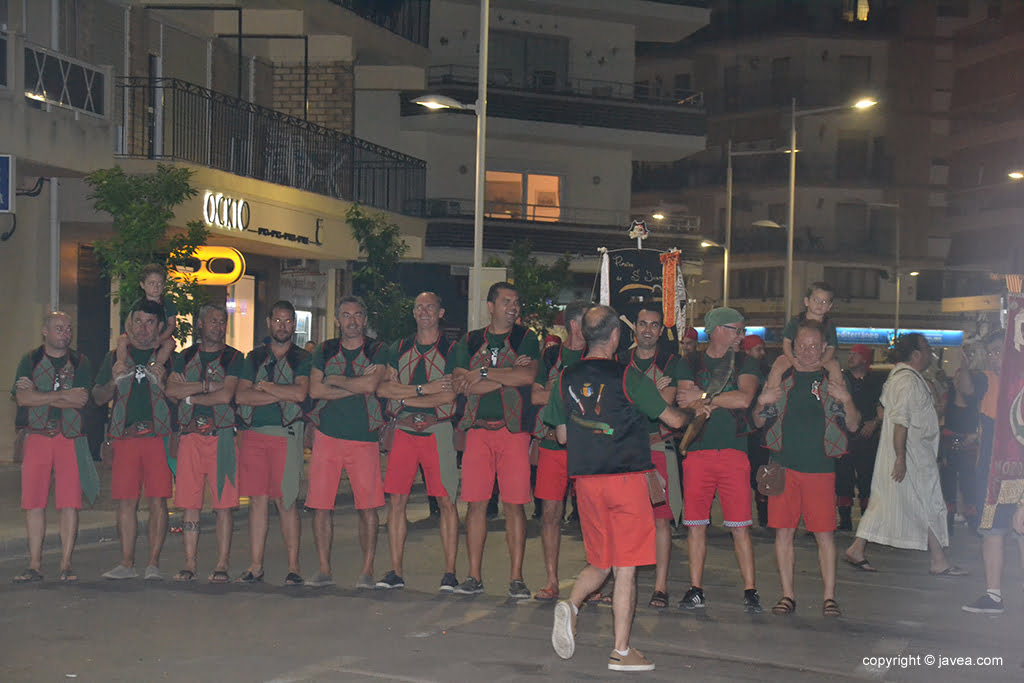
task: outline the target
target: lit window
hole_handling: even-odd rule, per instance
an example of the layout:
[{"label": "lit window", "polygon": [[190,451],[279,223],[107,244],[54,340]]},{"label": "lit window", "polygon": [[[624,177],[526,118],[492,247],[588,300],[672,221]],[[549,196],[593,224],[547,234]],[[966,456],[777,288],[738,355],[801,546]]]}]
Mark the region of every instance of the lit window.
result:
[{"label": "lit window", "polygon": [[499,218],[549,222],[555,222],[561,219],[561,207],[560,192],[561,178],[557,176],[495,171],[488,171],[486,175],[486,193],[485,216],[492,218]]}]

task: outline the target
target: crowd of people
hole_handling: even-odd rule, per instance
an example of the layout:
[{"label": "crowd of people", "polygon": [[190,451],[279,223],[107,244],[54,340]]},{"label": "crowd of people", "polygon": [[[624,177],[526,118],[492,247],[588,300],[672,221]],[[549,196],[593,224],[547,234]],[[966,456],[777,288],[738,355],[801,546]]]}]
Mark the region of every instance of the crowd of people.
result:
[{"label": "crowd of people", "polygon": [[[609,600],[615,617],[609,670],[650,671],[655,665],[629,643],[636,601],[636,566],[656,566],[651,608],[667,608],[673,524],[686,526],[689,585],[678,607],[705,609],[704,570],[713,499],[718,496],[724,525],[732,536],[743,585],[737,605],[750,614],[762,613],[750,530],[756,509],[759,524],[773,530],[781,596],[769,611],[782,617],[796,612],[794,541],[800,523],[816,540],[822,585],[821,615],[838,618],[836,529],[852,531],[855,493],[862,513],[855,540],[841,557],[858,570],[876,571],[865,556],[867,542],[929,551],[931,575],[965,575],[943,553],[958,513],[977,526],[977,502],[992,444],[992,415],[985,404],[998,380],[998,358],[982,372],[963,359],[943,408],[926,373],[934,356],[925,336],[905,333],[894,345],[897,363],[883,386],[870,371],[874,354],[863,344],[852,347],[845,368],[838,366],[831,286],[816,282],[808,289],[804,311],[786,325],[782,355],[769,366],[763,338],[746,334],[741,311],[714,307],[704,318],[707,346],[698,351],[696,331],[688,329],[677,350],[666,351],[661,305],[643,307],[629,323],[635,343],[623,351],[623,317],[610,307],[575,301],[563,311],[566,336],[542,350],[536,334],[520,324],[520,301],[515,285],[500,281],[487,292],[489,324],[454,341],[442,333],[443,301],[428,291],[414,301],[415,334],[388,345],[368,336],[367,308],[358,296],[342,297],[335,310],[340,336],[305,350],[294,343],[296,316],[291,302],[279,301],[269,307],[266,342],[246,355],[226,344],[227,312],[221,304],[205,304],[195,318],[195,344],[176,354],[169,342],[177,313],[167,307],[159,267],[144,272],[143,296],[129,309],[123,336],[94,374],[87,358],[71,349],[72,321],[64,312],[49,313],[42,324],[42,345],[23,356],[12,393],[27,415],[21,480],[31,563],[15,582],[40,582],[49,488],[53,476],[62,543],[60,581],[76,581],[72,560],[81,502],[95,499],[100,483],[84,435],[81,411],[89,400],[111,407],[108,425],[121,558],[103,577],[120,581],[136,577],[137,508],[144,496],[150,512],[144,579],[159,580],[170,498],[183,514],[184,561],[175,581],[196,581],[201,512],[206,497],[215,513],[216,555],[209,582],[262,583],[271,501],[278,511],[288,567],[284,585],[332,586],[333,516],[344,471],[357,509],[362,567],[354,585],[362,590],[403,588],[408,499],[418,472],[438,507],[443,563],[438,591],[463,595],[482,594],[488,505],[497,490],[503,505],[510,598],[555,601],[552,647],[563,659],[573,656],[578,613],[586,600]],[[1024,533],[1024,506],[999,516],[983,542],[988,592],[964,610],[999,614],[1003,536],[1012,528]],[[587,560],[567,600],[559,600],[559,555],[563,517],[570,492],[575,499]],[[545,584],[533,594],[524,582],[526,504],[539,501]],[[305,579],[300,564],[300,492],[308,430],[312,430],[307,493],[318,567]],[[248,497],[250,564],[233,579],[229,574],[234,509]],[[374,579],[379,517],[386,500],[390,570]],[[467,505],[464,526],[469,570],[459,581],[457,493]],[[785,482],[761,494],[754,474],[770,461]]]}]

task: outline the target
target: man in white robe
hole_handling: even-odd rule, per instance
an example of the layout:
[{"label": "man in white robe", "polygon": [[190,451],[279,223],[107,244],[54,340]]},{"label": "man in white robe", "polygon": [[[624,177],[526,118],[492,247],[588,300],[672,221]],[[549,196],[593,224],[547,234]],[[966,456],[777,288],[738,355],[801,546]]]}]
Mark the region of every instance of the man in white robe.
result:
[{"label": "man in white robe", "polygon": [[900,337],[895,346],[898,362],[884,385],[881,398],[884,414],[873,478],[871,499],[857,529],[857,537],[845,553],[845,561],[864,571],[876,571],[864,557],[867,541],[906,549],[929,550],[931,575],[960,576],[968,573],[949,562],[942,549],[949,544],[945,507],[940,484],[937,460],[939,428],[934,399],[930,386],[922,375],[933,360],[931,348],[924,336],[914,332]]}]

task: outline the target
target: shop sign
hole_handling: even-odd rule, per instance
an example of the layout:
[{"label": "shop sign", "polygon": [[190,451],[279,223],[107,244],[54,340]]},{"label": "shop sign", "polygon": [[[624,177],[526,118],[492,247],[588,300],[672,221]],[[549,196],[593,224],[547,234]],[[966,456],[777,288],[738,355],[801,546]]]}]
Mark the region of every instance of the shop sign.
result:
[{"label": "shop sign", "polygon": [[[757,335],[766,340],[766,328],[763,326],[746,326],[744,334],[747,335]],[[695,329],[698,334],[698,342],[704,343],[709,341],[709,339],[705,327],[696,327]]]},{"label": "shop sign", "polygon": [[[871,328],[837,327],[836,330],[839,343],[846,344],[854,344],[861,343],[871,345],[891,346],[896,336],[895,328]],[[960,330],[938,330],[901,328],[898,334],[919,333],[925,337],[931,347],[955,347],[963,345],[964,333]]]},{"label": "shop sign", "polygon": [[203,206],[203,217],[206,225],[233,230],[247,230],[250,222],[250,209],[248,203],[245,199],[232,198],[221,193],[217,193],[207,190],[204,195]]},{"label": "shop sign", "polygon": [[198,284],[210,286],[225,286],[233,284],[239,280],[245,273],[245,263],[244,256],[237,250],[231,247],[215,246],[201,246],[196,248],[192,258],[198,261],[198,268],[192,271],[182,268],[172,269],[169,274],[174,280],[181,281],[192,280]]}]

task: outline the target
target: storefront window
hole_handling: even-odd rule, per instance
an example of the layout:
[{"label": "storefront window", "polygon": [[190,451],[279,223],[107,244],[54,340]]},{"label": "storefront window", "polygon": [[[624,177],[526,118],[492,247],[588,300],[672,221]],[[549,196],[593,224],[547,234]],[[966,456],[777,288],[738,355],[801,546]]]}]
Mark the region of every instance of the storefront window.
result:
[{"label": "storefront window", "polygon": [[562,179],[558,176],[495,171],[488,171],[486,179],[486,217],[551,222],[560,221],[561,213],[560,187]]}]

